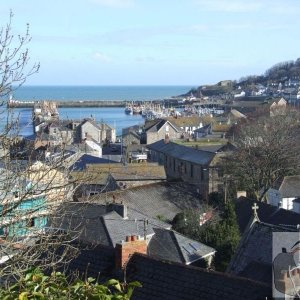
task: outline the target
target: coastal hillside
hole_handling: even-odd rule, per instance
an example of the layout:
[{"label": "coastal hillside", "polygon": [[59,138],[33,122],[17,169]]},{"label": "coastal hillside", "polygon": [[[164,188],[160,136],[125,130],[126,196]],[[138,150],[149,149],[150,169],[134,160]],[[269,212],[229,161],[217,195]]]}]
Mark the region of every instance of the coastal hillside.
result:
[{"label": "coastal hillside", "polygon": [[275,86],[282,85],[292,87],[297,86],[299,82],[300,78],[300,58],[294,60],[281,62],[274,65],[268,69],[261,75],[250,75],[243,77],[238,80],[225,80],[221,81],[216,84],[212,85],[203,85],[196,88],[190,90],[189,92],[181,96],[189,96],[192,94],[196,97],[209,96],[218,95],[226,93],[230,93],[237,89],[248,90],[253,88],[254,86],[261,85],[268,87],[269,86]]}]

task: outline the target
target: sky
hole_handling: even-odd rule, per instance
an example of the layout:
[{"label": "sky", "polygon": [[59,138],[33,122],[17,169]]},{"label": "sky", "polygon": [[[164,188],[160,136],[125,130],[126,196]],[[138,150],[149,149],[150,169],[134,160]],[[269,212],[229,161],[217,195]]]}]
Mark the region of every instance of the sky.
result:
[{"label": "sky", "polygon": [[0,0],[0,27],[5,26],[9,18],[9,11],[13,12],[12,30],[15,36],[24,34],[28,22],[32,39],[28,45],[31,63],[39,62],[41,66],[39,73],[32,76],[27,80],[27,85],[183,85],[196,86],[216,83],[221,80],[230,79],[236,80],[247,75],[260,75],[273,65],[282,61],[295,60],[300,56],[300,1],[296,0],[116,0],[12,0],[8,1]]}]

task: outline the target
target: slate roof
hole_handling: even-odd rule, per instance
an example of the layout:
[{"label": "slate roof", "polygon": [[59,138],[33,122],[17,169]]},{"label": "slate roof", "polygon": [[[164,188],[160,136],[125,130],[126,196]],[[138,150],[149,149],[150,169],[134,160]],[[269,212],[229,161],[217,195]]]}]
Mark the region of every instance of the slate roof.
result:
[{"label": "slate roof", "polygon": [[114,164],[106,164],[98,164],[98,165],[92,164],[87,164],[87,168],[89,172],[106,172],[111,174],[115,180],[120,181],[125,180],[123,181],[130,180],[140,180],[138,181],[147,180],[165,180],[166,176],[164,167],[155,163],[134,164],[130,164],[124,165],[120,163]]},{"label": "slate roof", "polygon": [[136,133],[143,127],[140,125],[132,125],[134,126],[127,127],[122,129],[122,134],[123,136],[128,134],[131,133],[135,133],[138,137],[140,136]]},{"label": "slate roof", "polygon": [[270,287],[254,281],[222,273],[209,271],[199,268],[160,260],[148,257],[144,255],[135,253],[131,258],[127,266],[126,273],[128,282],[135,280],[139,281],[143,287],[135,290],[131,300],[150,300],[154,299],[169,300],[194,300],[198,299],[205,300],[218,300],[222,299],[235,300],[250,300],[266,299],[266,297],[271,297],[272,292]]},{"label": "slate roof", "polygon": [[203,118],[198,116],[191,116],[187,117],[179,117],[181,118],[168,117],[167,120],[168,120],[173,124],[178,127],[198,127],[202,121],[203,122],[204,122]]},{"label": "slate roof", "polygon": [[99,127],[101,126],[99,125],[92,119],[87,119],[83,120],[83,121],[80,125],[80,126],[84,125],[84,124],[89,122],[91,124],[98,130],[103,130]]},{"label": "slate roof", "polygon": [[145,131],[148,132],[157,132],[167,123],[172,127],[178,132],[180,131],[176,126],[169,121],[164,119],[156,119],[158,120],[151,121],[145,124]]},{"label": "slate roof", "polygon": [[155,235],[151,239],[148,245],[148,255],[159,259],[168,260],[180,263],[189,264],[193,262],[206,257],[206,256],[213,255],[216,250],[206,245],[196,241],[188,238],[172,230],[166,230],[159,228],[154,228]]},{"label": "slate roof", "polygon": [[271,286],[272,284],[272,232],[292,232],[297,230],[295,229],[263,223],[255,220],[254,222],[244,233],[237,250],[230,263],[227,269],[227,273],[245,277],[254,280],[259,280]]},{"label": "slate roof", "polygon": [[84,154],[71,166],[70,170],[79,171],[85,170],[87,166],[87,164],[106,164],[115,163],[117,162],[108,159],[97,157],[91,155],[85,154]]},{"label": "slate roof", "polygon": [[229,114],[233,116],[235,118],[239,118],[237,119],[243,118],[247,118],[246,116],[237,110],[236,109],[232,109]]},{"label": "slate roof", "polygon": [[111,247],[107,247],[99,245],[93,247],[86,245],[75,245],[75,247],[81,249],[79,255],[73,258],[69,264],[67,271],[70,272],[70,275],[74,275],[73,271],[74,272],[78,273],[85,278],[87,273],[89,277],[98,278],[101,274],[100,280],[101,282],[110,279],[114,271],[115,265],[115,254]]},{"label": "slate roof", "polygon": [[248,198],[241,197],[235,201],[235,209],[240,230],[241,234],[244,232],[249,222],[253,215],[252,207],[255,203],[259,208],[257,211],[258,216],[260,221],[266,223],[276,225],[282,225],[289,224],[289,226],[294,225],[295,229],[299,223],[300,225],[300,214],[292,211],[276,207],[266,203],[260,202],[256,202]]},{"label": "slate roof", "polygon": [[299,197],[300,195],[300,175],[295,175],[297,176],[285,176],[281,185],[279,189],[280,192],[282,197],[284,198],[295,197]]},{"label": "slate roof", "polygon": [[92,203],[75,203],[65,203],[57,214],[52,220],[51,225],[56,228],[62,228],[67,230],[71,230],[72,234],[82,242],[96,245],[100,245],[112,247],[126,238],[126,236],[133,235],[144,236],[144,219],[148,219],[148,224],[146,232],[147,236],[154,234],[154,228],[170,228],[170,224],[151,218],[135,210],[129,208],[127,212],[127,218],[122,218],[120,214],[118,214],[112,205],[104,205]]},{"label": "slate roof", "polygon": [[200,133],[205,132],[209,129],[211,132],[212,126],[212,124],[208,124],[200,128],[194,130],[194,132]]},{"label": "slate roof", "polygon": [[114,200],[118,202],[122,202],[130,208],[133,208],[153,218],[160,216],[169,221],[173,219],[177,213],[181,212],[186,209],[196,209],[201,207],[201,203],[199,199],[199,196],[196,192],[195,187],[185,183],[171,183],[164,182],[147,185],[112,192],[108,192],[105,194],[99,194],[91,197],[89,201],[94,201],[98,203],[104,204],[108,202],[112,202]]},{"label": "slate roof", "polygon": [[214,157],[215,155],[214,153],[207,151],[192,149],[194,148],[184,146],[171,142],[165,143],[164,140],[161,140],[146,146],[148,147],[147,148],[153,151],[159,152],[175,158],[193,163],[201,165],[208,165]]}]

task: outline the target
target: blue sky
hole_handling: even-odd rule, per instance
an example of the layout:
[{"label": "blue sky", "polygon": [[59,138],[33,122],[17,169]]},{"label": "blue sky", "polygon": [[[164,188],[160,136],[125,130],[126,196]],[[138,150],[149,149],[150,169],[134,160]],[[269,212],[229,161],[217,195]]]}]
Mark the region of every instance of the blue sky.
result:
[{"label": "blue sky", "polygon": [[295,0],[116,0],[10,0],[1,2],[0,13],[1,27],[8,20],[9,10],[14,11],[13,31],[16,35],[25,31],[26,23],[30,23],[30,31],[32,38],[29,48],[32,62],[40,62],[41,66],[39,74],[32,76],[26,83],[32,85],[196,85],[215,83],[224,79],[238,79],[245,75],[262,74],[265,70],[278,62],[297,59],[300,55],[300,1]]}]

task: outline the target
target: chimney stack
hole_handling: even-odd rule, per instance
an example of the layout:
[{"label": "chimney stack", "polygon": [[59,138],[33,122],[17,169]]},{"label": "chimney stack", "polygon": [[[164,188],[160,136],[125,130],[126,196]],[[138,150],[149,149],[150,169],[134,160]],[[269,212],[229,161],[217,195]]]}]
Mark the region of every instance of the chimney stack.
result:
[{"label": "chimney stack", "polygon": [[164,143],[167,144],[169,143],[170,139],[169,140],[169,135],[167,134],[165,134]]},{"label": "chimney stack", "polygon": [[116,212],[124,219],[126,219],[128,218],[127,211],[127,205],[126,205],[122,203],[112,203],[107,206],[107,212],[115,211]]},{"label": "chimney stack", "polygon": [[130,236],[126,236],[126,241],[121,243],[117,243],[115,249],[115,263],[116,269],[121,269],[125,266],[129,259],[132,254],[137,253],[147,254],[147,244],[145,240],[143,239],[139,239],[137,235],[132,235]]}]

